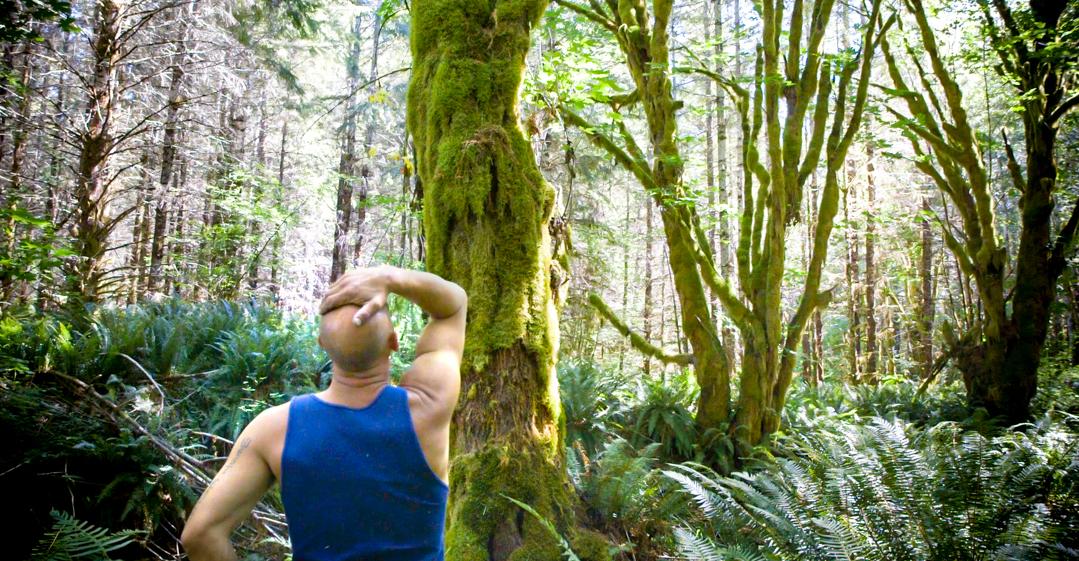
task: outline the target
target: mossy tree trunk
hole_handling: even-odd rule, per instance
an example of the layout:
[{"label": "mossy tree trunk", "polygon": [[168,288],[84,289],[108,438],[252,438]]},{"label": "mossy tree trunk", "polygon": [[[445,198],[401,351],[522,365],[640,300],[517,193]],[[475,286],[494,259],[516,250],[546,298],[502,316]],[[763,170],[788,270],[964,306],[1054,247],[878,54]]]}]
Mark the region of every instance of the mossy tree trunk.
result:
[{"label": "mossy tree trunk", "polygon": [[[681,326],[690,345],[695,376],[701,389],[697,410],[697,423],[702,429],[717,428],[729,420],[730,362],[716,328],[717,322],[698,263],[700,243],[707,247],[707,259],[712,260],[712,252],[701,228],[697,208],[682,181],[683,165],[676,136],[677,124],[676,113],[682,103],[674,99],[670,77],[669,40],[668,36],[673,3],[669,0],[652,1],[651,11],[645,3],[620,2],[617,10],[602,9],[598,4],[588,7],[570,1],[556,0],[560,4],[597,22],[615,37],[622,51],[635,88],[632,92],[606,100],[614,112],[639,103],[647,119],[651,157],[647,156],[619,118],[617,128],[621,142],[605,134],[569,108],[564,106],[561,111],[568,122],[582,129],[594,144],[610,152],[622,166],[635,175],[658,206],[668,248],[668,257],[681,310]],[[672,362],[671,355],[653,347],[654,353],[635,343],[638,349],[661,361]],[[628,336],[629,331],[618,328]]]},{"label": "mossy tree trunk", "polygon": [[565,534],[575,538],[570,487],[564,467],[564,425],[555,373],[558,337],[557,310],[563,267],[558,258],[558,236],[552,236],[550,219],[556,194],[540,175],[529,143],[519,126],[518,94],[532,30],[546,7],[546,0],[423,0],[412,6],[411,45],[413,61],[408,97],[408,127],[415,141],[419,179],[423,181],[427,269],[460,284],[470,294],[469,319],[462,375],[462,396],[452,424],[450,490],[446,540],[447,558],[452,561],[561,560],[558,542],[539,521],[511,503],[506,496],[528,504]]},{"label": "mossy tree trunk", "polygon": [[[908,0],[905,6],[914,15],[930,68],[919,65],[920,57],[908,48],[922,88],[908,86],[893,55],[885,43],[885,57],[893,83],[917,122],[896,115],[914,135],[911,141],[918,156],[917,167],[930,178],[954,205],[961,219],[958,228],[942,220],[944,239],[964,276],[973,277],[981,312],[969,330],[957,337],[947,325],[944,334],[949,347],[948,354],[962,371],[970,403],[1012,422],[1026,421],[1037,384],[1037,370],[1047,333],[1056,284],[1079,223],[1079,205],[1075,206],[1054,241],[1050,232],[1057,176],[1054,149],[1059,120],[1079,102],[1079,94],[1066,99],[1066,58],[1075,56],[1056,34],[1064,4],[1032,3],[1028,18],[1038,23],[1026,36],[1004,2],[992,3],[1004,27],[998,28],[987,4],[982,4],[993,44],[1002,59],[1001,70],[1016,79],[1023,96],[1021,116],[1024,124],[1027,169],[1025,176],[1005,136],[1009,173],[1020,198],[1021,219],[1019,248],[1015,262],[1015,287],[1009,295],[1004,294],[1005,277],[1009,268],[1007,251],[998,240],[993,193],[977,139],[962,102],[962,92],[939,53],[932,28],[921,0]],[[943,101],[930,86],[935,83],[944,93]]]},{"label": "mossy tree trunk", "polygon": [[[752,92],[707,68],[685,69],[707,75],[728,91],[742,120],[743,202],[736,256],[740,295],[717,270],[713,252],[700,225],[697,209],[681,183],[682,164],[675,135],[677,103],[673,98],[669,76],[668,38],[671,0],[654,0],[650,12],[644,2],[621,1],[614,10],[594,2],[586,6],[570,0],[555,0],[613,33],[621,48],[636,90],[604,101],[615,111],[640,101],[648,123],[652,153],[649,160],[620,119],[615,122],[619,142],[566,107],[562,110],[568,121],[581,128],[595,144],[606,149],[624,167],[633,173],[660,205],[676,289],[681,304],[683,328],[691,344],[695,371],[702,390],[697,422],[708,429],[728,420],[730,367],[708,306],[707,286],[743,337],[743,356],[739,398],[733,426],[742,444],[753,445],[778,427],[778,411],[785,399],[802,333],[811,313],[831,299],[819,286],[829,238],[838,206],[838,171],[861,120],[868,88],[870,61],[875,47],[881,1],[873,1],[860,56],[839,68],[839,92],[832,99],[832,63],[824,61],[819,51],[833,8],[833,0],[818,0],[813,4],[809,38],[803,42],[803,1],[795,0],[788,23],[784,26],[783,3],[769,0],[762,3],[763,33]],[[788,322],[784,322],[782,304],[788,226],[797,220],[805,181],[820,162],[826,138],[827,175],[814,234],[811,262],[797,310]],[[858,67],[861,71],[850,118],[846,112],[848,88]],[[815,103],[809,144],[803,147],[804,120]],[[755,142],[764,128],[768,166],[763,165]],[[779,100],[786,102],[786,121],[780,124]],[[779,47],[783,36],[788,39],[785,52]]]}]

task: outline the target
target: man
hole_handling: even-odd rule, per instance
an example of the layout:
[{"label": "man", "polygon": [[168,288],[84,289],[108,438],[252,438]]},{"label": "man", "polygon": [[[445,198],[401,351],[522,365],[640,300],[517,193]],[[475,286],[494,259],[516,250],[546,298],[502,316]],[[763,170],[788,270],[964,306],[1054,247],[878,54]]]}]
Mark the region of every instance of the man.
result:
[{"label": "man", "polygon": [[[385,266],[350,272],[333,284],[322,302],[319,342],[333,360],[332,380],[326,391],[295,397],[288,403],[263,411],[241,433],[228,458],[189,516],[181,539],[192,561],[236,560],[229,536],[275,481],[280,483],[295,561],[351,560],[442,561],[449,460],[449,426],[460,388],[459,368],[464,344],[467,298],[463,288],[431,274]],[[384,306],[391,291],[416,303],[432,318],[417,341],[415,360],[397,387],[389,383],[390,354],[398,348],[397,336]]]}]

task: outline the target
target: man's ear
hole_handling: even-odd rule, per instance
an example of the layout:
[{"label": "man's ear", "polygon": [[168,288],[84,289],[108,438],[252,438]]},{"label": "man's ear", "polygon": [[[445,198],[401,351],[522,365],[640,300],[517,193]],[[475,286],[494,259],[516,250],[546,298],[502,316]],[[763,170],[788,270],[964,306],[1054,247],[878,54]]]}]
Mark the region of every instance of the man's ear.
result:
[{"label": "man's ear", "polygon": [[399,343],[398,336],[395,330],[391,330],[391,331],[388,337],[388,346],[390,350],[395,352],[399,350]]}]

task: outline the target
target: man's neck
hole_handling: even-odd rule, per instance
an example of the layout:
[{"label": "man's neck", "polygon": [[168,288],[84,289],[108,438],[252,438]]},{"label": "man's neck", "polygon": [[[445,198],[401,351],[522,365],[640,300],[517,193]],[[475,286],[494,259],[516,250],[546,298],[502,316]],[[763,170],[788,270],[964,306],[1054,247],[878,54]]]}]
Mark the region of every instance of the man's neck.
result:
[{"label": "man's neck", "polygon": [[319,393],[319,397],[328,402],[353,407],[365,407],[375,399],[385,386],[389,385],[389,364],[381,364],[361,372],[343,372],[334,365],[331,381],[327,389]]}]

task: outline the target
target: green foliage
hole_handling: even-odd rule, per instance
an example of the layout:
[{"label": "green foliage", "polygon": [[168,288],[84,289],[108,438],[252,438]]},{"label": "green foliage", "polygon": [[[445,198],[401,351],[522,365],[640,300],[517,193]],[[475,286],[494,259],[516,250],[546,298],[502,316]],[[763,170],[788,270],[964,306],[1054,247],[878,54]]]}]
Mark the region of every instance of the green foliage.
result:
[{"label": "green foliage", "polygon": [[281,192],[282,187],[267,169],[248,170],[226,161],[214,178],[209,190],[210,203],[214,210],[214,218],[193,233],[194,243],[198,248],[194,282],[205,288],[212,298],[233,299],[240,297],[243,281],[253,274],[254,268],[260,261],[264,263],[270,259],[269,245],[280,235],[280,230],[294,222],[295,215],[283,200],[270,194]]},{"label": "green foliage", "polygon": [[[240,429],[263,408],[286,401],[291,395],[316,389],[317,372],[326,359],[315,343],[314,325],[260,304],[220,302],[193,304],[173,300],[124,308],[97,308],[84,329],[72,329],[63,318],[10,313],[0,317],[0,428],[7,437],[6,446],[23,461],[0,480],[0,493],[12,493],[23,523],[18,534],[34,541],[47,527],[29,514],[60,506],[91,515],[87,521],[107,527],[137,527],[146,530],[153,540],[171,542],[196,496],[185,476],[177,471],[146,435],[116,424],[73,386],[50,374],[55,372],[83,380],[153,434],[194,456],[219,457],[226,452],[218,440],[200,433],[234,438]],[[11,546],[29,552],[33,542]]]},{"label": "green foliage", "polygon": [[669,521],[684,510],[682,503],[673,491],[672,485],[657,468],[659,443],[653,443],[638,451],[625,439],[617,438],[608,442],[603,450],[592,460],[578,449],[571,449],[568,454],[571,477],[579,495],[587,506],[587,513],[592,526],[600,529],[614,541],[629,540],[620,547],[639,555],[654,553],[670,545],[670,528]]},{"label": "green foliage", "polygon": [[585,454],[591,457],[603,447],[604,441],[610,439],[615,429],[624,422],[626,399],[629,391],[628,380],[614,371],[601,371],[591,363],[564,363],[558,368],[560,397],[566,421],[566,440],[568,447],[580,443]]},{"label": "green foliage", "polygon": [[667,380],[657,379],[645,380],[641,387],[638,401],[631,406],[626,414],[630,441],[636,446],[640,447],[652,443],[659,443],[658,457],[668,460],[694,457],[694,448],[697,441],[697,430],[693,414],[689,409],[696,399],[697,390],[691,382],[688,370]]},{"label": "green foliage", "polygon": [[[27,554],[51,523],[40,519],[41,514],[60,507],[79,513],[90,523],[106,527],[123,527],[140,529],[155,540],[168,540],[197,496],[145,435],[118,428],[86,406],[85,396],[71,395],[62,387],[45,385],[51,378],[40,375],[36,384],[15,384],[7,380],[0,381],[0,430],[5,436],[5,450],[20,461],[6,467],[5,477],[0,478],[0,494],[6,498],[11,509],[8,519],[11,539],[5,542],[5,551],[14,558]],[[169,434],[169,438],[178,438],[182,435]]]},{"label": "green foliage", "polygon": [[391,294],[387,307],[393,320],[393,324],[398,336],[399,350],[391,355],[391,377],[395,383],[399,381],[406,369],[410,367],[415,358],[415,348],[422,331],[426,324],[427,319],[420,308],[406,299]]},{"label": "green foliage", "polygon": [[71,3],[67,0],[2,0],[0,4],[0,43],[14,43],[24,40],[39,42],[43,40],[40,30],[43,23],[57,21],[61,29],[67,32],[77,32],[78,28],[71,15]]},{"label": "green foliage", "polygon": [[1073,530],[1079,523],[1079,441],[1057,423],[1046,420],[1024,432],[989,438],[947,422],[922,430],[903,421],[875,418],[865,423],[844,420],[781,440],[784,456],[770,469],[721,478],[700,465],[676,465],[664,473],[680,484],[701,515],[676,532],[683,552],[692,559],[862,559],[866,560],[1067,559],[1079,554],[1079,543]]},{"label": "green foliage", "polygon": [[887,377],[875,385],[850,385],[842,383],[827,383],[816,386],[796,384],[790,393],[783,414],[784,426],[794,431],[804,430],[818,423],[828,424],[836,418],[865,417],[899,418],[921,425],[932,425],[945,421],[966,420],[971,427],[981,421],[976,420],[966,403],[965,391],[960,383],[941,384],[923,395],[918,395],[919,381],[900,377]]},{"label": "green foliage", "polygon": [[1070,357],[1045,357],[1039,373],[1039,389],[1032,402],[1032,410],[1037,414],[1049,414],[1055,412],[1064,413],[1063,420],[1074,430],[1079,431],[1079,366],[1070,364]]},{"label": "green foliage", "polygon": [[74,255],[74,251],[65,245],[56,232],[56,227],[52,221],[35,215],[21,207],[0,207],[0,226],[4,231],[4,238],[10,241],[15,235],[15,229],[19,231],[18,241],[10,247],[5,244],[0,245],[0,277],[4,282],[19,281],[32,283],[43,277],[47,278],[63,264],[63,258]]},{"label": "green foliage", "polygon": [[78,519],[67,513],[53,510],[50,515],[56,520],[52,530],[41,539],[31,558],[34,561],[68,561],[76,559],[86,559],[105,560],[110,559],[108,553],[121,549],[132,543],[142,532],[131,530],[111,532],[104,528],[98,527]]}]

